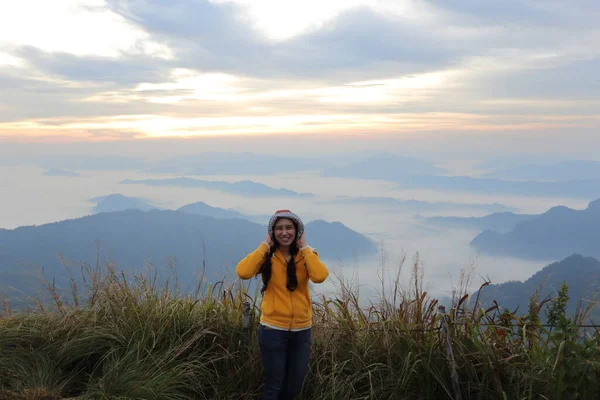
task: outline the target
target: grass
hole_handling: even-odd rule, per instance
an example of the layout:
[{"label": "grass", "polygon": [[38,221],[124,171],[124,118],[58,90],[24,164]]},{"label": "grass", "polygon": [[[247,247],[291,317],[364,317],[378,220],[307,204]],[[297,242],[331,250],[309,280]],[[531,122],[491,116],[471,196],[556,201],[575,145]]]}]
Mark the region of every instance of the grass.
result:
[{"label": "grass", "polygon": [[[142,275],[129,279],[109,265],[85,269],[85,289],[72,284],[68,296],[63,295],[49,282],[45,282],[53,302],[45,305],[38,302],[35,309],[25,312],[12,312],[6,303],[0,317],[0,399],[260,399],[262,376],[256,333],[260,297],[238,283],[209,285],[201,280],[193,294],[180,293],[174,281],[159,282],[155,275]],[[496,307],[484,310],[464,293],[458,293],[446,315],[421,287],[419,263],[417,258],[413,266],[413,280],[410,288],[401,290],[397,280],[392,290],[365,307],[352,285],[340,279],[336,296],[314,298],[313,350],[310,369],[303,393],[304,399],[454,399],[597,399],[600,393],[600,337],[597,330],[578,329],[577,324],[589,310],[582,310],[574,321],[568,320],[562,311],[565,296],[551,300],[555,326],[548,328],[540,325],[541,302],[533,295],[528,315],[517,316]],[[451,378],[452,364],[445,348],[441,324],[448,323],[448,336],[457,373],[456,383]],[[245,301],[250,301],[253,311],[250,327],[243,326],[242,315]]]}]

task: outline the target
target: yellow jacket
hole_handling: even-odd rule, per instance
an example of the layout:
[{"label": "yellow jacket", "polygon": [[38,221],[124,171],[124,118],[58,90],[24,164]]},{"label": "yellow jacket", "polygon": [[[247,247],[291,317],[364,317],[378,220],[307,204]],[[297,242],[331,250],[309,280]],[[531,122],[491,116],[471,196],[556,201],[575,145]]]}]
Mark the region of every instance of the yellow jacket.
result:
[{"label": "yellow jacket", "polygon": [[[261,323],[282,329],[293,330],[307,328],[312,325],[312,311],[308,280],[317,283],[323,282],[328,276],[328,269],[320,260],[317,254],[309,246],[298,252],[295,258],[296,274],[298,282],[297,290],[291,292],[286,288],[287,276],[287,264],[282,253],[277,249],[272,258],[272,271],[270,280],[262,298],[261,307]],[[264,241],[259,247],[240,261],[236,267],[236,273],[242,279],[249,279],[256,276],[270,250],[268,245]]]}]

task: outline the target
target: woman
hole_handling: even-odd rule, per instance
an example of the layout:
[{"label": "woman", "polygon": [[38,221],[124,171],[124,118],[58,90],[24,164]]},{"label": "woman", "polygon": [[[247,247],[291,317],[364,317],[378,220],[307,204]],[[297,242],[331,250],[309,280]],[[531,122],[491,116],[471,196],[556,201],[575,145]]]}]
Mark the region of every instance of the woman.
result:
[{"label": "woman", "polygon": [[292,399],[300,393],[308,369],[311,343],[312,310],[308,279],[317,284],[328,278],[328,271],[312,247],[307,245],[304,236],[304,225],[297,215],[288,210],[279,210],[270,218],[266,238],[259,247],[239,262],[236,268],[237,275],[243,279],[249,279],[260,273],[263,280],[260,324],[258,334],[259,343],[265,378],[263,400]]}]

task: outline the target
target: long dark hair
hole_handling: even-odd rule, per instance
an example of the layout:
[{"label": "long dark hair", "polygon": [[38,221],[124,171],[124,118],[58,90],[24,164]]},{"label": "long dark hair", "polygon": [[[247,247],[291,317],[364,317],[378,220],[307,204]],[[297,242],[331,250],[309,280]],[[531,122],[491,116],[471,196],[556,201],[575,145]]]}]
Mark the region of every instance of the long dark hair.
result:
[{"label": "long dark hair", "polygon": [[[296,240],[289,247],[290,259],[287,263],[287,277],[286,288],[290,291],[295,291],[298,285],[295,266],[295,258],[299,251]],[[274,243],[266,257],[259,271],[261,275],[263,284],[261,291],[263,295],[269,283],[272,273],[272,258],[279,245],[277,241],[273,239]],[[297,224],[293,221],[294,225],[296,228],[296,236],[297,234]]]}]

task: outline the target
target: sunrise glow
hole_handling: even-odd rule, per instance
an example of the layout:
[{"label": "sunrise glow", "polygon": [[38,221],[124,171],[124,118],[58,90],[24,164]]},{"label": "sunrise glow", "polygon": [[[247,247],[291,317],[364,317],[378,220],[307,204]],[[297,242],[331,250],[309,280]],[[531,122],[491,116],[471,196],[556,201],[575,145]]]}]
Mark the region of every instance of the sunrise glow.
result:
[{"label": "sunrise glow", "polygon": [[[572,130],[598,128],[599,92],[589,91],[585,80],[592,80],[600,50],[594,41],[583,41],[577,46],[565,46],[573,37],[598,35],[597,28],[583,23],[564,26],[552,41],[540,42],[544,24],[527,23],[529,35],[518,42],[496,17],[483,11],[476,16],[429,1],[280,1],[214,0],[165,8],[163,3],[109,2],[102,0],[47,2],[28,0],[0,8],[0,73],[5,82],[0,103],[0,139],[14,141],[61,137],[74,140],[97,140],[99,131],[104,141],[122,138],[185,137],[210,135],[379,133],[406,135],[424,131],[484,131],[558,129]],[[206,17],[214,24],[203,24],[200,19]],[[561,13],[559,5],[547,12]]]}]

